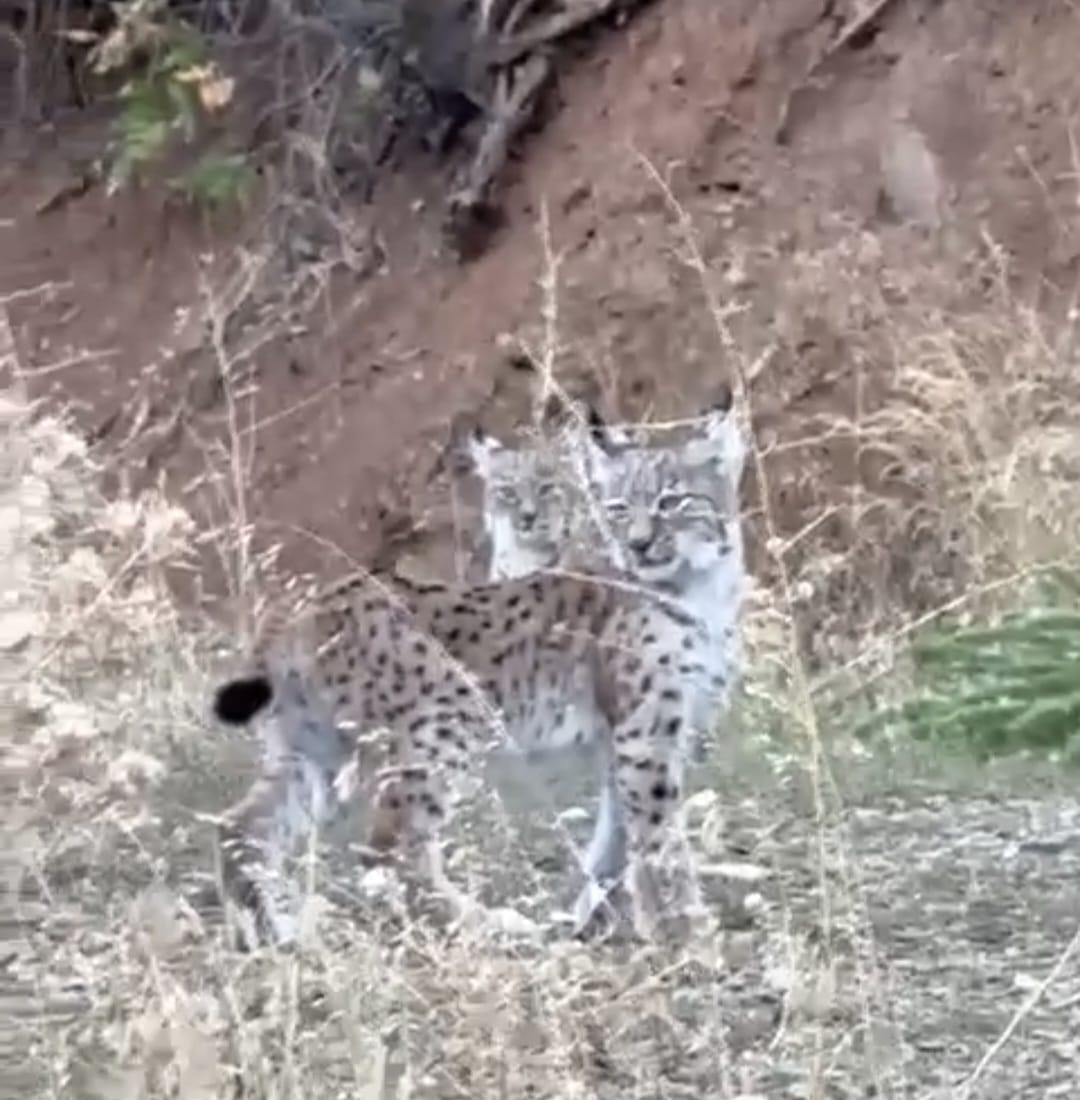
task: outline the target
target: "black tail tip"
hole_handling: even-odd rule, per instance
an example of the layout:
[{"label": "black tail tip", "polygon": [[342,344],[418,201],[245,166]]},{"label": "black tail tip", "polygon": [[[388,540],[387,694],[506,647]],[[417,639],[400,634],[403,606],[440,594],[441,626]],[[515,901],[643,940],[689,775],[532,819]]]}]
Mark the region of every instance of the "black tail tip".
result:
[{"label": "black tail tip", "polygon": [[272,697],[272,689],[269,681],[264,675],[228,682],[219,688],[215,696],[213,709],[217,718],[226,724],[235,725],[245,724],[269,703]]}]

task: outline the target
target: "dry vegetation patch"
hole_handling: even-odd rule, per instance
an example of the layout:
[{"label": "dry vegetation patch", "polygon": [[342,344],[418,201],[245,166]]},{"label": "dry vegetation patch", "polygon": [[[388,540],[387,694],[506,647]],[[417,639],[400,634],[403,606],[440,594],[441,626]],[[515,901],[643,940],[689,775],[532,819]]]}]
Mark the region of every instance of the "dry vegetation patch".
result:
[{"label": "dry vegetation patch", "polygon": [[312,865],[304,951],[293,956],[233,952],[214,898],[209,822],[247,770],[246,750],[206,724],[202,705],[216,641],[206,624],[183,623],[164,590],[163,571],[186,561],[192,533],[185,515],[159,497],[105,500],[84,447],[59,418],[28,408],[11,391],[4,396],[1,493],[7,576],[2,637],[12,675],[5,685],[4,1003],[9,1020],[4,1074],[21,1095],[91,1098],[345,1096],[398,1097],[853,1096],[943,1097],[970,1078],[973,1096],[1065,1096],[1075,1080],[1080,984],[1075,935],[1080,865],[1075,801],[983,801],[906,793],[865,810],[846,810],[827,786],[816,805],[805,797],[803,753],[760,758],[755,774],[723,752],[694,809],[694,833],[719,928],[687,951],[573,944],[547,916],[567,892],[568,834],[581,827],[580,814],[524,813],[496,795],[485,798],[465,821],[450,864],[494,903],[509,907],[502,934],[441,931],[403,921],[390,885],[336,849]]}]

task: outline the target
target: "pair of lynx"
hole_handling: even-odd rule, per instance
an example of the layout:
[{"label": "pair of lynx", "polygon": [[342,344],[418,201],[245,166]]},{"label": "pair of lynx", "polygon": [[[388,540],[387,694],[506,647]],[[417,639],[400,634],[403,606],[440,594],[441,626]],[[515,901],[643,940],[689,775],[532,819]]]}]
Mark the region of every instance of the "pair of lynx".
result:
[{"label": "pair of lynx", "polygon": [[616,883],[626,883],[635,932],[649,939],[670,922],[678,928],[700,911],[697,879],[682,828],[683,773],[697,738],[714,724],[731,682],[744,572],[738,489],[747,448],[727,392],[682,442],[653,446],[590,415],[533,448],[511,448],[475,432],[465,450],[484,487],[484,520],[491,546],[490,583],[465,588],[358,576],[301,603],[262,631],[249,673],[218,688],[214,712],[226,723],[243,724],[260,715],[263,771],[247,795],[222,819],[221,840],[225,889],[239,907],[245,940],[287,943],[295,937],[296,898],[284,866],[289,853],[339,809],[339,776],[355,758],[372,808],[371,846],[401,851],[416,880],[455,906],[467,907],[441,869],[439,835],[455,803],[466,797],[482,754],[508,742],[527,755],[590,743],[598,748],[604,771],[597,822],[583,864],[586,880],[575,907],[576,930],[584,932]]}]

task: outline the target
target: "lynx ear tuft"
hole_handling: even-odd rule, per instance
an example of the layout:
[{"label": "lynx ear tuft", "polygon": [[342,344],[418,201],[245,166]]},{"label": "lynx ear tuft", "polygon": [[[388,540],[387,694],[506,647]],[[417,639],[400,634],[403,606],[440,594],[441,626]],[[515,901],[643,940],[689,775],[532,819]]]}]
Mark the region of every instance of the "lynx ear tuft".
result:
[{"label": "lynx ear tuft", "polygon": [[732,410],[734,403],[734,392],[732,387],[729,383],[725,382],[720,384],[707,408],[709,412],[727,413]]}]

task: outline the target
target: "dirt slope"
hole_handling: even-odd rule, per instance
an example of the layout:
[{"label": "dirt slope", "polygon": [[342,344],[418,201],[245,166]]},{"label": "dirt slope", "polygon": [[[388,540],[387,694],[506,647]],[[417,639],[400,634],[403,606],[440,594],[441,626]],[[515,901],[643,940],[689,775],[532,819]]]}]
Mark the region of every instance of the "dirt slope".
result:
[{"label": "dirt slope", "polygon": [[[317,568],[370,556],[395,516],[428,517],[437,570],[451,570],[447,486],[427,479],[454,413],[479,409],[493,427],[507,429],[526,415],[528,388],[506,354],[506,336],[539,339],[543,323],[541,213],[545,210],[559,267],[557,333],[559,378],[597,381],[613,414],[658,417],[689,413],[738,365],[751,366],[754,419],[783,533],[791,534],[881,471],[844,440],[784,449],[784,441],[821,439],[823,416],[862,416],[890,397],[902,351],[882,325],[886,309],[974,309],[999,277],[1049,308],[1074,286],[1080,243],[1068,219],[1078,188],[1071,127],[1080,103],[1075,71],[1080,25],[1071,6],[1047,0],[914,0],[885,4],[861,33],[848,34],[869,6],[846,0],[663,0],[622,31],[605,35],[561,70],[554,117],[528,144],[506,191],[507,224],[484,256],[464,267],[439,252],[431,200],[437,181],[398,179],[356,221],[377,235],[383,262],[375,277],[334,271],[309,308],[288,314],[245,301],[227,335],[249,328],[263,343],[250,354],[256,384],[223,399],[219,367],[198,326],[210,287],[217,302],[261,260],[256,226],[205,227],[150,193],[106,197],[96,186],[40,209],[73,181],[101,138],[101,120],[84,113],[68,119],[0,173],[0,291],[8,297],[24,368],[36,392],[71,399],[108,460],[142,480],[163,474],[197,511],[222,518],[220,477],[230,475],[229,440],[237,442],[249,489],[246,508],[261,545],[281,542],[285,565]],[[710,272],[708,290],[728,320],[720,332],[684,236],[687,224]],[[826,515],[820,536],[842,546],[853,517]],[[901,270],[932,273],[935,281],[896,279]],[[684,225],[663,192],[661,179],[685,212]]]}]

